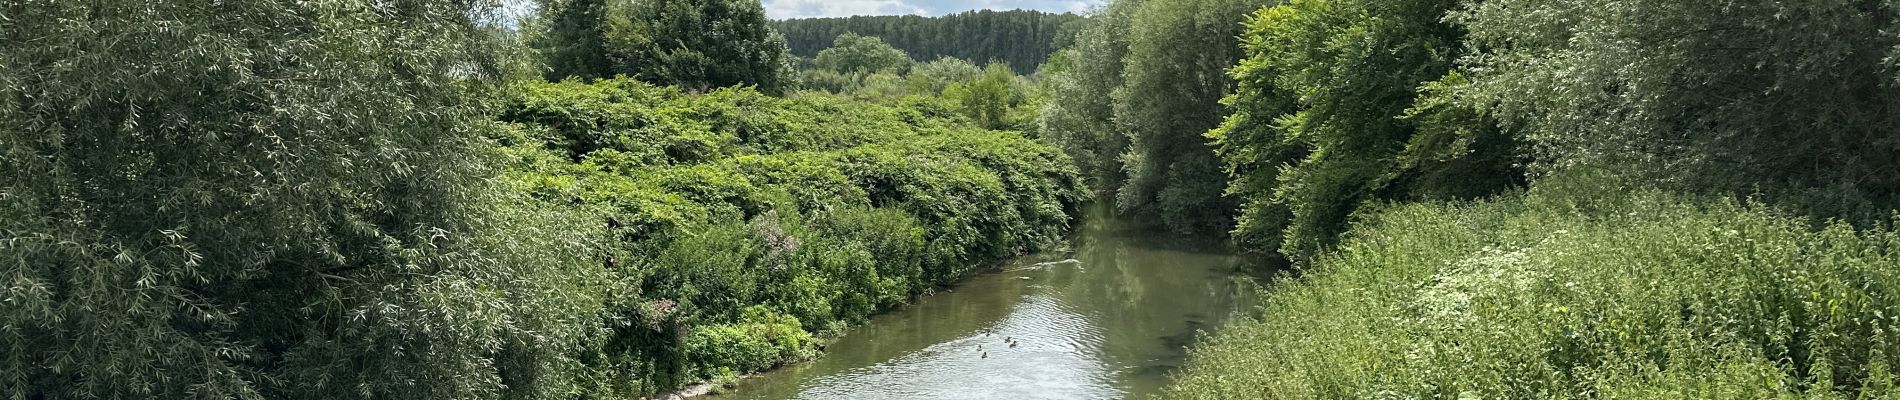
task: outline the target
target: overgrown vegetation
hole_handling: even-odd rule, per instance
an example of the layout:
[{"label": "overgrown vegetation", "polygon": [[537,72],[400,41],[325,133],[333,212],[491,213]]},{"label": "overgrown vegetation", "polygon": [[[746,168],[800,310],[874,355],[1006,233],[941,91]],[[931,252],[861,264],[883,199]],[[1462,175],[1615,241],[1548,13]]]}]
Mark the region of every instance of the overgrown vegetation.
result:
[{"label": "overgrown vegetation", "polygon": [[1195,354],[1192,367],[1170,390],[1171,397],[1208,399],[1413,398],[1511,398],[1536,399],[1607,398],[1884,398],[1896,395],[1896,295],[1900,278],[1900,234],[1888,228],[1860,229],[1838,222],[1814,230],[1810,220],[1731,201],[1692,200],[1647,189],[1635,195],[1597,190],[1604,185],[1545,181],[1530,193],[1474,204],[1419,203],[1392,207],[1363,222],[1334,255],[1323,257],[1300,278],[1277,281],[1261,308],[1264,317],[1231,326]]},{"label": "overgrown vegetation", "polygon": [[514,123],[506,137],[513,185],[553,206],[567,206],[601,218],[607,230],[593,240],[618,285],[606,307],[608,332],[593,366],[610,375],[620,395],[648,393],[699,380],[752,372],[813,354],[814,339],[953,281],[990,262],[1034,250],[1061,238],[1083,199],[1080,180],[1065,155],[1017,134],[968,127],[954,112],[924,104],[913,107],[883,107],[816,94],[777,99],[749,90],[721,90],[698,96],[631,80],[608,80],[589,85],[574,82],[532,85],[503,118]]},{"label": "overgrown vegetation", "polygon": [[1030,251],[1061,238],[1084,197],[1080,179],[1064,154],[1015,133],[986,130],[939,101],[877,105],[817,93],[775,98],[752,88],[717,89],[669,79],[663,88],[632,78],[547,83],[508,82],[512,41],[496,36],[495,4],[455,2],[343,3],[110,1],[0,4],[0,172],[0,389],[8,398],[632,398],[699,381],[751,372],[812,355],[819,338],[1008,256]]},{"label": "overgrown vegetation", "polygon": [[[1393,4],[1344,0],[1296,0],[1261,11],[1249,27],[1251,59],[1234,70],[1243,87],[1230,101],[1239,111],[1215,136],[1236,179],[1231,190],[1248,201],[1237,238],[1293,257],[1300,274],[1277,281],[1257,320],[1232,327],[1199,352],[1171,394],[1186,398],[1880,398],[1895,396],[1893,271],[1899,271],[1891,199],[1900,170],[1885,165],[1900,157],[1893,105],[1896,40],[1890,34],[1898,8],[1889,2],[1470,1]],[[1528,192],[1471,203],[1446,200],[1479,197],[1513,185],[1516,164],[1532,171]]]},{"label": "overgrown vegetation", "polygon": [[409,2],[396,9],[357,2],[214,1],[7,2],[0,9],[0,150],[0,394],[9,398],[552,398],[580,390],[588,371],[571,350],[595,331],[603,275],[575,233],[597,230],[564,210],[538,207],[491,181],[495,157],[481,137],[498,83],[497,44],[472,16],[490,15],[493,3]]},{"label": "overgrown vegetation", "polygon": [[1085,21],[1063,13],[977,12],[942,18],[876,17],[776,22],[811,59],[797,59],[754,0],[543,0],[531,18],[503,21],[493,1],[107,0],[0,2],[0,396],[11,398],[630,398],[809,358],[824,337],[1005,258],[1058,241],[1084,201],[1113,201],[1123,218],[1183,236],[1229,238],[1243,250],[1290,265],[1257,317],[1228,330],[1199,352],[1171,394],[1193,398],[1893,398],[1900,234],[1892,229],[1900,187],[1900,7],[1890,0],[1684,2],[1677,0],[1113,0]]},{"label": "overgrown vegetation", "polygon": [[1488,195],[1522,184],[1516,141],[1496,127],[1485,111],[1455,98],[1467,80],[1452,64],[1462,53],[1462,30],[1441,19],[1459,3],[1454,0],[1395,2],[1351,0],[1296,0],[1262,10],[1249,22],[1245,44],[1249,56],[1232,70],[1241,88],[1225,101],[1236,110],[1221,127],[1208,133],[1233,179],[1227,193],[1244,201],[1233,239],[1247,249],[1304,260],[1329,247],[1346,228],[1350,216],[1365,204],[1382,201],[1468,199]]}]

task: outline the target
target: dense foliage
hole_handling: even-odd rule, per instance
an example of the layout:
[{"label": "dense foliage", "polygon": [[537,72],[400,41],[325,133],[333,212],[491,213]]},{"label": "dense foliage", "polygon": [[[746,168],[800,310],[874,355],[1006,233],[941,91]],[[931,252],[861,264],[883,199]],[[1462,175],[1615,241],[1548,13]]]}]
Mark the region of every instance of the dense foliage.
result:
[{"label": "dense foliage", "polygon": [[542,84],[504,84],[512,41],[499,36],[494,4],[445,1],[374,3],[235,1],[45,2],[0,4],[0,198],[0,396],[11,398],[630,398],[709,378],[755,371],[812,354],[819,337],[945,284],[989,262],[1059,241],[1085,195],[1066,155],[1015,133],[980,129],[945,101],[880,106],[824,95],[773,98],[757,90],[654,86],[629,78]]},{"label": "dense foliage", "polygon": [[1091,185],[1098,198],[1110,199],[1126,178],[1120,156],[1128,146],[1128,137],[1120,132],[1114,124],[1115,101],[1114,94],[1123,84],[1123,59],[1127,52],[1127,37],[1123,32],[1140,0],[1113,1],[1097,12],[1076,36],[1074,47],[1063,50],[1052,56],[1041,77],[1046,82],[1048,99],[1040,113],[1037,122],[1042,139],[1063,148],[1091,180]]},{"label": "dense foliage", "polygon": [[1482,67],[1474,97],[1496,104],[1497,113],[1538,145],[1538,162],[1549,170],[1604,168],[1677,190],[1758,193],[1788,208],[1861,220],[1886,216],[1900,193],[1900,51],[1900,3],[1875,0],[1788,2],[1761,0],[1722,2],[1563,0],[1504,0],[1477,2],[1453,17],[1471,30],[1471,46],[1483,50],[1473,61]]},{"label": "dense foliage", "polygon": [[789,84],[791,63],[783,37],[768,26],[761,3],[749,0],[541,0],[541,27],[532,29],[536,36],[532,40],[548,68],[546,78],[552,82],[568,78],[595,79],[623,75],[662,85],[671,85],[699,91],[732,86],[753,86],[768,93],[782,93]]},{"label": "dense foliage", "polygon": [[891,46],[883,40],[873,36],[864,36],[848,33],[836,38],[832,47],[820,51],[813,59],[814,66],[819,69],[844,74],[866,74],[882,72],[899,73],[907,73],[915,61],[908,53]]},{"label": "dense foliage", "polygon": [[593,330],[603,273],[586,260],[583,244],[560,232],[590,231],[559,212],[537,208],[491,183],[493,154],[480,138],[497,75],[496,45],[476,17],[493,14],[489,2],[301,2],[228,0],[216,2],[169,1],[5,2],[0,9],[0,179],[0,396],[17,399],[114,398],[432,398],[561,397],[587,373],[569,351]]},{"label": "dense foliage", "polygon": [[[1895,271],[1900,271],[1892,219],[1900,155],[1896,71],[1895,3],[1879,1],[1800,2],[1556,1],[1373,2],[1297,0],[1261,12],[1250,26],[1250,59],[1234,70],[1243,87],[1231,101],[1238,113],[1213,134],[1237,179],[1231,190],[1249,201],[1238,238],[1291,253],[1301,273],[1276,283],[1257,320],[1234,326],[1197,353],[1172,395],[1190,398],[1894,398]],[[1531,165],[1529,192],[1475,203],[1390,204],[1479,197],[1513,183],[1512,163]],[[1299,214],[1311,206],[1342,208],[1314,220]]]},{"label": "dense foliage", "polygon": [[1230,327],[1194,355],[1187,372],[1170,388],[1172,397],[1207,399],[1511,398],[1530,399],[1617,398],[1655,399],[1890,398],[1896,394],[1899,343],[1893,337],[1900,270],[1900,234],[1887,228],[1859,230],[1837,222],[1815,231],[1808,220],[1729,202],[1692,201],[1647,190],[1635,195],[1600,191],[1601,185],[1546,182],[1529,193],[1477,204],[1418,204],[1395,207],[1365,221],[1335,255],[1322,258],[1303,278],[1278,282],[1261,308],[1265,317]]},{"label": "dense foliage", "polygon": [[[1227,112],[1220,102],[1236,85],[1224,72],[1242,57],[1237,42],[1243,17],[1263,3],[1256,0],[1123,0],[1113,2],[1078,36],[1079,49],[1050,76],[1053,100],[1045,104],[1041,125],[1050,130],[1051,141],[1063,145],[1073,155],[1090,157],[1082,162],[1102,182],[1120,182],[1114,187],[1097,190],[1114,192],[1114,199],[1124,214],[1186,236],[1219,237],[1233,226],[1234,203],[1223,195],[1227,178],[1203,134],[1220,124]],[[1100,140],[1111,132],[1126,136],[1125,147],[1120,139]]]},{"label": "dense foliage", "polygon": [[1327,247],[1345,229],[1350,215],[1368,202],[1481,197],[1518,184],[1522,175],[1514,166],[1517,147],[1479,108],[1461,104],[1454,95],[1466,81],[1452,66],[1461,53],[1462,31],[1442,19],[1458,2],[1454,0],[1391,2],[1360,0],[1296,0],[1261,10],[1249,23],[1245,38],[1248,57],[1232,70],[1240,89],[1226,101],[1236,110],[1221,127],[1209,133],[1234,179],[1228,191],[1244,202],[1234,238],[1247,248],[1302,259]]},{"label": "dense foliage", "polygon": [[1040,248],[1064,234],[1085,193],[1071,163],[1062,153],[1016,134],[971,128],[954,112],[927,102],[892,108],[816,94],[777,99],[749,90],[720,90],[696,96],[629,80],[531,85],[504,116],[513,129],[501,138],[513,159],[509,182],[544,202],[599,216],[607,232],[591,239],[615,282],[604,316],[609,331],[589,362],[614,385],[603,390],[629,395],[671,388],[683,383],[755,371],[809,355],[818,337],[957,279],[985,263]]},{"label": "dense foliage", "polygon": [[791,19],[772,22],[773,27],[784,34],[792,53],[802,57],[815,57],[821,51],[832,46],[835,38],[848,33],[879,38],[919,59],[951,57],[983,63],[1002,62],[1017,68],[1017,74],[1027,74],[1034,71],[1054,52],[1067,46],[1082,18],[1070,13],[1051,13],[1029,10],[976,10],[939,17],[906,16],[859,16],[836,18]]}]

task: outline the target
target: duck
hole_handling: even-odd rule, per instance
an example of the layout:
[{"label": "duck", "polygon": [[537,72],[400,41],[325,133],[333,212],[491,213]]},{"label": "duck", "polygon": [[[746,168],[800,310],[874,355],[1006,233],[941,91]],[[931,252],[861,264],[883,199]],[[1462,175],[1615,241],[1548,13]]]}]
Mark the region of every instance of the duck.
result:
[{"label": "duck", "polygon": [[987,352],[984,352],[982,353],[980,358],[987,359]]},{"label": "duck", "polygon": [[1013,348],[1017,347],[1018,343],[1016,342],[1012,342],[1009,344],[1009,348]]}]

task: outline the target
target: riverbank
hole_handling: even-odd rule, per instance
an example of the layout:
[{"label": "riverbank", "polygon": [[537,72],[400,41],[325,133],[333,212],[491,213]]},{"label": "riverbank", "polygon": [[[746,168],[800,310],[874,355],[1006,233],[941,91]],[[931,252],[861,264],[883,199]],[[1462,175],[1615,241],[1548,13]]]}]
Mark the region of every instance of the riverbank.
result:
[{"label": "riverbank", "polygon": [[494,136],[508,160],[505,180],[515,189],[538,200],[540,207],[593,216],[605,229],[585,236],[612,277],[603,290],[602,331],[578,358],[605,381],[607,391],[626,398],[665,392],[699,382],[720,382],[816,356],[824,338],[999,261],[1059,244],[1078,216],[1085,192],[1072,164],[1061,152],[1016,133],[981,129],[929,102],[882,106],[819,93],[777,98],[745,88],[696,93],[623,79],[524,85],[500,119],[505,127]]},{"label": "riverbank", "polygon": [[818,337],[816,347],[818,352],[806,359],[782,359],[769,368],[742,375],[719,377],[715,380],[702,381],[687,385],[681,389],[656,395],[651,399],[660,400],[681,400],[705,397],[714,397],[752,379],[774,373],[787,368],[796,368],[802,363],[825,357],[824,351],[843,337],[867,324],[875,323],[877,319],[891,313],[905,313],[910,306],[919,302],[928,301],[937,296],[955,292],[956,288],[969,280],[988,275],[1005,273],[1013,265],[1029,262],[1048,257],[1047,255],[1026,255],[1009,260],[994,263],[988,268],[969,271],[970,276],[946,282],[907,301],[889,307],[871,316],[869,321],[860,324],[849,326],[822,337]]},{"label": "riverbank", "polygon": [[1262,318],[1238,323],[1195,352],[1185,375],[1168,389],[1171,397],[1193,399],[1529,398],[1879,398],[1895,395],[1893,371],[1900,367],[1900,343],[1890,334],[1900,327],[1900,235],[1889,229],[1859,229],[1833,223],[1817,230],[1806,220],[1732,202],[1694,200],[1657,192],[1628,195],[1611,191],[1535,192],[1472,204],[1419,204],[1395,206],[1359,224],[1337,254],[1316,262],[1301,277],[1277,282],[1264,301]]}]

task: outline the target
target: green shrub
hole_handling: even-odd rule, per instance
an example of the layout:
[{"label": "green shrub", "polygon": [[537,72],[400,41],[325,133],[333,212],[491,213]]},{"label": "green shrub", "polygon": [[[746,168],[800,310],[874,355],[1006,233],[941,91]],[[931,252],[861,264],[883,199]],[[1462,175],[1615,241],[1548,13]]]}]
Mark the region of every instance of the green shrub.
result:
[{"label": "green shrub", "polygon": [[1859,230],[1837,222],[1816,230],[1809,221],[1734,202],[1688,200],[1652,191],[1633,195],[1592,190],[1603,186],[1552,178],[1531,193],[1479,204],[1421,204],[1397,206],[1376,214],[1349,235],[1338,254],[1323,258],[1302,277],[1285,279],[1272,290],[1257,320],[1235,324],[1196,352],[1185,375],[1169,391],[1176,398],[1881,398],[1893,396],[1900,343],[1891,336],[1900,323],[1900,234],[1890,229]]},{"label": "green shrub", "polygon": [[895,106],[861,103],[813,93],[781,100],[739,88],[692,95],[623,79],[584,84],[573,82],[528,85],[503,118],[508,128],[494,134],[510,162],[506,182],[551,207],[601,216],[602,233],[587,237],[616,278],[604,320],[613,332],[600,338],[589,359],[607,378],[641,382],[610,389],[624,396],[651,393],[699,380],[749,373],[809,355],[812,340],[965,275],[976,267],[1060,240],[1083,197],[1080,181],[1067,156],[1019,134],[978,129],[935,101],[909,101]]}]

